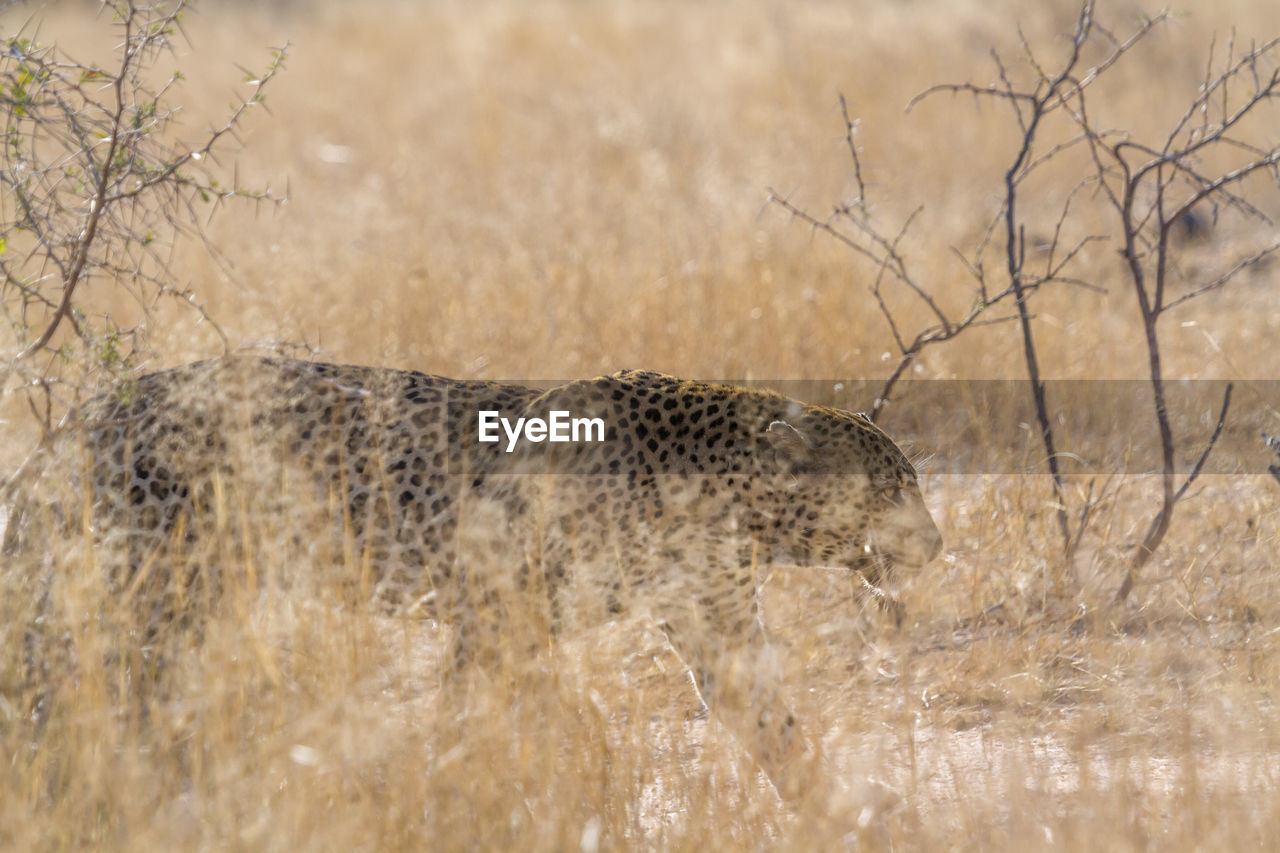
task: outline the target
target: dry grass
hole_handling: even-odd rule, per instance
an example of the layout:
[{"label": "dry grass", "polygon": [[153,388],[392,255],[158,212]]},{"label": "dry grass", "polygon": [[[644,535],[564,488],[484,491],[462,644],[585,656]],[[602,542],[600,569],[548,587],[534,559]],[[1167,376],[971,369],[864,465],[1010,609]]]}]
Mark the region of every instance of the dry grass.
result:
[{"label": "dry grass", "polygon": [[[1280,491],[1269,477],[1207,477],[1186,505],[1127,609],[1102,607],[1153,509],[1153,489],[1139,478],[1117,480],[1073,567],[1067,597],[1047,594],[1058,550],[1047,484],[1035,476],[931,474],[923,487],[948,544],[945,558],[901,582],[909,623],[896,632],[851,602],[846,578],[778,569],[765,586],[767,620],[787,650],[794,703],[823,749],[824,775],[797,805],[782,805],[727,732],[702,715],[679,662],[647,626],[623,622],[571,640],[503,680],[474,679],[459,706],[441,704],[438,628],[418,621],[388,619],[324,587],[246,583],[217,601],[198,631],[175,630],[155,641],[165,665],[144,687],[138,627],[104,592],[88,558],[62,560],[46,600],[38,579],[7,574],[0,610],[0,845],[12,850],[297,850],[695,848],[1243,849],[1269,847],[1280,832],[1280,732],[1274,724],[1280,676]],[[638,365],[690,376],[784,379],[884,376],[890,340],[863,287],[865,270],[764,203],[770,185],[819,210],[852,190],[835,95],[845,92],[860,117],[877,212],[892,220],[929,201],[913,247],[924,278],[941,287],[964,276],[946,247],[973,240],[1010,137],[999,111],[941,98],[904,117],[906,99],[932,82],[986,77],[985,49],[1016,44],[1011,3],[744,4],[600,3],[375,4],[208,4],[191,23],[189,126],[225,100],[230,62],[256,63],[258,46],[294,43],[287,74],[248,133],[242,176],[291,182],[292,202],[282,213],[232,211],[213,226],[234,271],[228,278],[194,251],[179,268],[236,345],[304,340],[335,360],[411,367],[459,377],[569,378]],[[1268,272],[1165,326],[1170,376],[1280,377]],[[1166,102],[1195,89],[1208,36],[1234,22],[1245,37],[1280,33],[1274,2],[1243,0],[1182,17],[1121,75],[1109,109],[1136,127],[1158,126]],[[1044,360],[1054,377],[1141,377],[1130,294],[1115,286],[1106,294],[1070,289],[1042,308]],[[1014,328],[994,327],[926,355],[917,377],[1021,377]],[[157,317],[157,348],[167,365],[218,351],[216,337],[180,314]],[[1074,3],[1050,3],[1018,14],[1030,39],[1044,45],[1074,17]],[[42,30],[69,47],[92,44],[95,24],[79,6],[62,6]],[[27,629],[39,609],[52,654],[32,680]],[[279,551],[240,576],[306,573],[300,556]],[[945,463],[951,434],[916,439]],[[1235,237],[1228,231],[1187,252],[1222,253]],[[5,463],[16,457],[22,426],[6,422]],[[1105,284],[1115,250],[1093,258]]]}]

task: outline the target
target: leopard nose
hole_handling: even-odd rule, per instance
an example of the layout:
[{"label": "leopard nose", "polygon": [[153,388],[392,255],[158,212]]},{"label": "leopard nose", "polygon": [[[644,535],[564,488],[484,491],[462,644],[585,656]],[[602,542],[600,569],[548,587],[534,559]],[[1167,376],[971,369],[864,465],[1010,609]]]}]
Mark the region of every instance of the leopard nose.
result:
[{"label": "leopard nose", "polygon": [[926,538],[925,550],[927,554],[925,561],[927,563],[938,557],[941,553],[944,546],[944,542],[940,532],[931,520],[930,531]]},{"label": "leopard nose", "polygon": [[943,538],[930,518],[927,523],[920,526],[915,534],[909,541],[901,557],[901,562],[914,567],[922,567],[939,556],[943,548]]}]

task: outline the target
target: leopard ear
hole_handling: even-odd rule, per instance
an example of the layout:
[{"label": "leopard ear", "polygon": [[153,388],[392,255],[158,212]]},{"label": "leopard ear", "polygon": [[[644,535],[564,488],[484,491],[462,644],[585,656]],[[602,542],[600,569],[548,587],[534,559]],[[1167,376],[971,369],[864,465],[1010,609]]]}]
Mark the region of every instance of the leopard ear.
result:
[{"label": "leopard ear", "polygon": [[812,446],[808,439],[800,432],[785,421],[778,420],[772,422],[766,430],[766,437],[770,444],[778,454],[780,458],[794,465],[802,463],[809,458]]}]

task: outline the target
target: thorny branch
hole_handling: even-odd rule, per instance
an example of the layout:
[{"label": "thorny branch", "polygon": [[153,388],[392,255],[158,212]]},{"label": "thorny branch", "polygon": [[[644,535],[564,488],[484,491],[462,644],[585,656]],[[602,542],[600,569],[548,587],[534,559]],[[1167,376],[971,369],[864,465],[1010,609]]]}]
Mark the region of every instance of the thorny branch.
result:
[{"label": "thorny branch", "polygon": [[[190,291],[175,284],[172,263],[179,239],[193,236],[209,247],[203,229],[213,211],[230,198],[281,204],[285,199],[266,189],[245,188],[234,174],[230,184],[222,184],[208,169],[236,137],[251,107],[265,107],[264,92],[282,68],[287,49],[277,50],[262,74],[246,74],[247,95],[232,105],[226,118],[192,144],[175,139],[171,127],[178,110],[167,104],[182,78],[177,72],[156,87],[148,83],[156,58],[172,50],[191,2],[153,5],[131,0],[106,2],[120,37],[111,68],[78,62],[22,34],[0,39],[0,262],[0,326],[10,341],[0,347],[0,392],[23,391],[47,430],[56,410],[52,398],[57,387],[73,388],[96,371],[118,372],[131,366],[145,348],[152,313],[161,298],[174,298],[193,309],[221,336],[220,330]],[[86,296],[91,281],[99,281],[130,295],[141,311],[142,322],[122,326],[108,313],[93,314]]]},{"label": "thorny branch", "polygon": [[[1150,560],[1158,546],[1169,529],[1174,505],[1182,498],[1190,486],[1200,474],[1224,427],[1229,409],[1233,386],[1229,383],[1224,391],[1223,402],[1214,430],[1193,469],[1171,498],[1166,500],[1152,521],[1144,538],[1133,560],[1128,568],[1121,586],[1117,592],[1116,600],[1123,603],[1134,586],[1136,573]],[[1165,476],[1165,483],[1171,483],[1171,476]]]},{"label": "thorny branch", "polygon": [[[1174,476],[1177,448],[1168,413],[1158,322],[1165,312],[1225,286],[1243,271],[1267,261],[1280,247],[1280,240],[1260,249],[1249,249],[1225,271],[1171,300],[1167,299],[1172,235],[1201,204],[1211,207],[1215,222],[1223,205],[1272,229],[1273,222],[1238,189],[1255,175],[1268,174],[1280,186],[1280,145],[1273,140],[1265,147],[1240,134],[1247,119],[1258,117],[1260,110],[1280,98],[1280,72],[1274,67],[1280,39],[1272,39],[1234,59],[1234,38],[1223,70],[1214,76],[1211,58],[1199,93],[1158,147],[1124,137],[1114,141],[1100,132],[1082,105],[1071,115],[1087,141],[1095,171],[1093,175],[1116,218],[1116,229],[1123,241],[1121,252],[1142,325],[1162,458],[1162,505],[1130,564],[1116,598],[1123,603],[1134,586],[1134,574],[1147,563],[1168,530],[1174,508],[1185,493],[1188,483],[1175,490]],[[1214,174],[1200,164],[1211,157],[1216,163],[1228,160],[1232,154],[1243,155],[1245,160]],[[1193,480],[1216,443],[1222,424],[1221,419],[1192,476]],[[1244,82],[1247,94],[1238,102],[1228,94],[1237,82]],[[1228,389],[1220,418],[1225,419],[1231,393]]]},{"label": "thorny branch", "polygon": [[[837,226],[840,221],[852,219],[852,209],[843,206],[836,208],[830,217],[821,220],[771,190],[769,200],[816,231],[823,233],[876,264],[877,273],[870,290],[901,355],[873,404],[869,417],[873,420],[890,400],[894,387],[917,357],[926,347],[953,339],[971,327],[1014,321],[1017,316],[987,317],[988,309],[1006,300],[1014,292],[1008,288],[992,296],[985,293],[973,302],[965,313],[954,318],[946,314],[923,286],[914,279],[905,259],[896,249],[914,216],[891,238],[884,237],[863,222],[856,223],[869,245],[864,245]],[[921,299],[933,312],[937,322],[921,330],[908,341],[901,332],[894,314],[885,300],[886,275],[893,281],[902,283]],[[1032,289],[1047,280],[1041,280],[1032,285]]]},{"label": "thorny branch", "polygon": [[[1108,73],[1170,19],[1167,12],[1145,19],[1123,40],[1097,23],[1093,1],[1082,4],[1064,57],[1055,64],[1043,62],[1020,30],[1021,62],[1013,66],[993,50],[994,81],[985,85],[970,82],[929,87],[909,102],[908,111],[934,94],[965,94],[1009,106],[1019,141],[1002,181],[1001,204],[971,253],[952,248],[976,287],[968,311],[949,314],[949,301],[914,275],[898,247],[917,210],[890,238],[873,222],[854,138],[855,124],[842,97],[841,105],[859,193],[856,203],[837,206],[828,217],[818,217],[771,191],[770,201],[874,265],[875,273],[869,288],[900,355],[875,405],[877,413],[904,372],[926,346],[948,341],[976,326],[1017,321],[1047,464],[1053,479],[1057,517],[1064,544],[1064,572],[1089,520],[1091,495],[1072,528],[1037,342],[1032,302],[1050,284],[1097,287],[1104,273],[1083,250],[1104,238],[1119,243],[1127,284],[1135,293],[1163,458],[1162,503],[1128,569],[1117,599],[1123,601],[1133,586],[1133,576],[1152,556],[1169,528],[1174,508],[1203,468],[1223,429],[1231,403],[1228,386],[1216,427],[1188,478],[1178,488],[1174,477],[1177,446],[1166,403],[1158,321],[1163,314],[1226,286],[1245,271],[1259,268],[1280,253],[1280,239],[1247,249],[1218,271],[1208,273],[1174,297],[1169,295],[1171,244],[1180,228],[1208,209],[1215,226],[1223,209],[1264,226],[1263,232],[1274,234],[1274,225],[1249,196],[1261,176],[1280,188],[1280,144],[1275,140],[1275,113],[1263,111],[1280,101],[1279,38],[1237,52],[1233,34],[1221,62],[1212,43],[1201,86],[1158,143],[1148,144],[1125,131],[1101,127],[1090,107],[1094,89],[1109,79]],[[1066,188],[1046,245],[1037,246],[1035,270],[1028,258],[1027,233],[1044,233],[1021,203],[1031,191],[1027,182],[1052,163],[1058,173],[1082,149],[1087,163]],[[912,335],[886,293],[897,288],[927,309],[933,319]],[[1111,210],[1112,224],[1103,235],[1096,224],[1098,204]],[[989,309],[1011,302],[1014,313],[988,318]],[[987,264],[997,249],[1003,260],[998,275]],[[1055,577],[1055,588],[1061,590],[1063,573]],[[1048,196],[1038,184],[1035,199]]]}]

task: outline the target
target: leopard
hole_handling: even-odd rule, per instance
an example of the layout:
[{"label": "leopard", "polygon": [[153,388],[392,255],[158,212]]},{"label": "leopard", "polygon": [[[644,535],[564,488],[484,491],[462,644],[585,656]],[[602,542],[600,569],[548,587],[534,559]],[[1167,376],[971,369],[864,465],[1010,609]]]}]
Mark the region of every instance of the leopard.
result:
[{"label": "leopard", "polygon": [[525,406],[524,417],[548,423],[557,410],[604,423],[603,441],[526,442],[488,480],[490,499],[500,499],[517,523],[508,525],[518,539],[534,544],[524,564],[537,567],[541,593],[548,601],[551,625],[581,629],[640,609],[685,663],[705,706],[735,730],[780,792],[794,793],[814,752],[787,700],[780,656],[768,638],[760,607],[760,581],[775,564],[847,571],[900,623],[903,609],[879,586],[895,568],[921,568],[941,554],[944,542],[922,495],[916,469],[902,449],[864,414],[807,404],[767,390],[686,380],[651,371],[629,370],[554,387]]},{"label": "leopard", "polygon": [[[209,360],[144,376],[81,407],[60,456],[77,459],[70,467],[100,546],[119,556],[116,587],[136,587],[143,566],[164,592],[175,585],[156,565],[180,565],[173,553],[197,554],[201,530],[251,537],[250,527],[284,527],[295,553],[360,580],[375,599],[406,612],[422,611],[451,626],[450,670],[481,662],[521,628],[531,646],[628,616],[639,616],[660,631],[687,669],[705,707],[732,728],[780,791],[794,790],[797,768],[814,752],[787,699],[781,656],[768,637],[760,607],[761,578],[775,565],[845,570],[900,618],[900,608],[880,587],[892,571],[922,568],[941,553],[943,540],[923,497],[916,470],[902,449],[865,415],[804,403],[767,390],[688,380],[634,369],[545,387],[440,377],[411,371],[243,356]],[[597,436],[567,442],[533,431],[485,442],[485,417],[546,424],[567,413],[600,425]],[[179,587],[218,570],[216,554],[187,562]],[[16,510],[5,536],[8,554],[33,537]],[[172,595],[160,594],[155,618],[172,611]]]},{"label": "leopard", "polygon": [[[277,529],[293,528],[294,539],[311,534],[303,550],[313,558],[318,546],[349,538],[376,578],[372,597],[394,603],[446,582],[461,473],[478,462],[484,450],[453,439],[467,431],[467,416],[484,409],[518,410],[542,393],[538,388],[479,380],[452,380],[419,372],[235,354],[146,374],[82,403],[24,467],[22,497],[15,502],[3,545],[6,553],[37,550],[52,531],[27,522],[35,514],[30,494],[58,492],[57,510],[73,530],[91,526],[97,553],[113,571],[116,587],[129,586],[144,563],[182,563],[203,538],[249,537],[242,520],[249,509]],[[90,506],[87,517],[65,518],[78,503]],[[207,574],[218,569],[203,558],[198,568]],[[172,579],[158,572],[157,583],[172,587]]]}]

